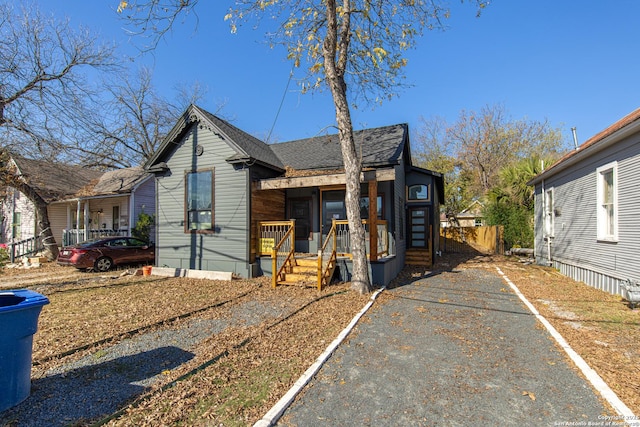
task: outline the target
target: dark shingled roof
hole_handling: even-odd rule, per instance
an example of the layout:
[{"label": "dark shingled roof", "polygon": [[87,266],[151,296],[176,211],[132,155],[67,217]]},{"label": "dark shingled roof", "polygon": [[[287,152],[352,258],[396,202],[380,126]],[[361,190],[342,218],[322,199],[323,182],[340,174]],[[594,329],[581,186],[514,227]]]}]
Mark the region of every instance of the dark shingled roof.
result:
[{"label": "dark shingled roof", "polygon": [[[175,143],[194,122],[199,122],[221,136],[235,151],[234,155],[225,160],[231,163],[240,162],[257,162],[282,172],[288,167],[298,170],[324,170],[344,168],[340,144],[336,134],[322,136],[269,145],[218,117],[192,104],[178,120],[157,151],[144,167],[155,172],[155,166],[161,165]],[[408,148],[408,127],[405,123],[354,132],[356,146],[362,157],[364,167],[375,167],[396,165],[401,161],[403,151]]]},{"label": "dark shingled roof", "polygon": [[[283,164],[297,170],[324,169],[340,169],[344,167],[338,135],[334,134],[269,145]],[[408,135],[408,129],[406,124],[399,124],[389,126],[353,132],[357,149],[361,152],[364,167],[388,166],[399,163]]]},{"label": "dark shingled roof", "polygon": [[13,159],[26,182],[47,202],[73,197],[84,190],[88,186],[94,185],[105,172],[80,166],[48,162],[46,161],[28,159],[17,155],[12,155]]},{"label": "dark shingled roof", "polygon": [[255,137],[230,124],[226,121],[204,110],[199,109],[205,117],[209,120],[225,134],[229,137],[239,150],[238,154],[227,160],[230,161],[248,159],[257,160],[265,164],[273,166],[282,169],[283,165],[280,160],[273,152],[267,144]]}]

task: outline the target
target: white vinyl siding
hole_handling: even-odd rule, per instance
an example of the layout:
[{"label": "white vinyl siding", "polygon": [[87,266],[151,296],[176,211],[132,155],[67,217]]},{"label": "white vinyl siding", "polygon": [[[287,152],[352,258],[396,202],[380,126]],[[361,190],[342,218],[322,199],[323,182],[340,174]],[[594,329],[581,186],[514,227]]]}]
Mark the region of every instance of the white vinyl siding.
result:
[{"label": "white vinyl siding", "polygon": [[617,170],[617,162],[612,162],[597,169],[597,236],[598,240],[609,241],[618,241],[618,223]]}]

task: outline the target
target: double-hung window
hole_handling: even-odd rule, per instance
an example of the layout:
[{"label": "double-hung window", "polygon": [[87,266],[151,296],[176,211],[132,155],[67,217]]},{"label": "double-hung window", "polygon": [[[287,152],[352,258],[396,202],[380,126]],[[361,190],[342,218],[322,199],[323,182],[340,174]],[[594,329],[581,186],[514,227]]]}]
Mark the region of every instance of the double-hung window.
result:
[{"label": "double-hung window", "polygon": [[186,218],[186,232],[211,232],[213,229],[214,217],[213,213],[214,199],[214,177],[213,170],[204,170],[195,172],[186,172],[186,178],[185,201],[186,210],[185,214]]},{"label": "double-hung window", "polygon": [[617,162],[612,162],[597,169],[597,236],[598,240],[609,241],[617,241],[618,237],[618,208],[617,185]]}]

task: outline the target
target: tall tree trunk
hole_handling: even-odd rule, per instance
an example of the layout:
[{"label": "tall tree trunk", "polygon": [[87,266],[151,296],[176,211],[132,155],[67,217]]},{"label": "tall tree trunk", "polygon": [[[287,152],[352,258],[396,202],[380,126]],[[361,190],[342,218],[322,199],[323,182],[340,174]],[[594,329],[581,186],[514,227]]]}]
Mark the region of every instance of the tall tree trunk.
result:
[{"label": "tall tree trunk", "polygon": [[50,261],[55,261],[59,253],[57,243],[51,229],[48,216],[47,203],[40,195],[29,186],[25,184],[18,184],[17,189],[27,196],[27,197],[34,205],[38,222],[38,228],[39,236],[44,246],[44,256]]},{"label": "tall tree trunk", "polygon": [[[324,41],[323,50],[325,73],[333,98],[346,177],[346,193],[345,202],[351,239],[351,250],[353,258],[352,289],[356,290],[362,294],[370,292],[372,288],[369,277],[365,243],[365,231],[360,216],[360,176],[362,168],[361,160],[357,155],[349,106],[346,93],[347,89],[344,77],[349,40],[349,0],[344,0],[343,5],[344,16],[340,30],[340,37],[338,37],[338,26],[336,4],[335,0],[326,0],[327,24],[327,34]],[[341,56],[336,57],[339,51]]]}]

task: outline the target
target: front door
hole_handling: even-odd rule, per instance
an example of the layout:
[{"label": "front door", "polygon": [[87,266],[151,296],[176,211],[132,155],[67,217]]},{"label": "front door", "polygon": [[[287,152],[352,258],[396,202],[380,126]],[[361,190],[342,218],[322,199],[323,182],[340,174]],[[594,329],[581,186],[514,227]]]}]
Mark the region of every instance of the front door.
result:
[{"label": "front door", "polygon": [[408,220],[409,230],[409,248],[415,248],[428,249],[429,245],[429,235],[428,231],[429,227],[429,213],[427,207],[415,207],[409,209],[409,216]]}]

